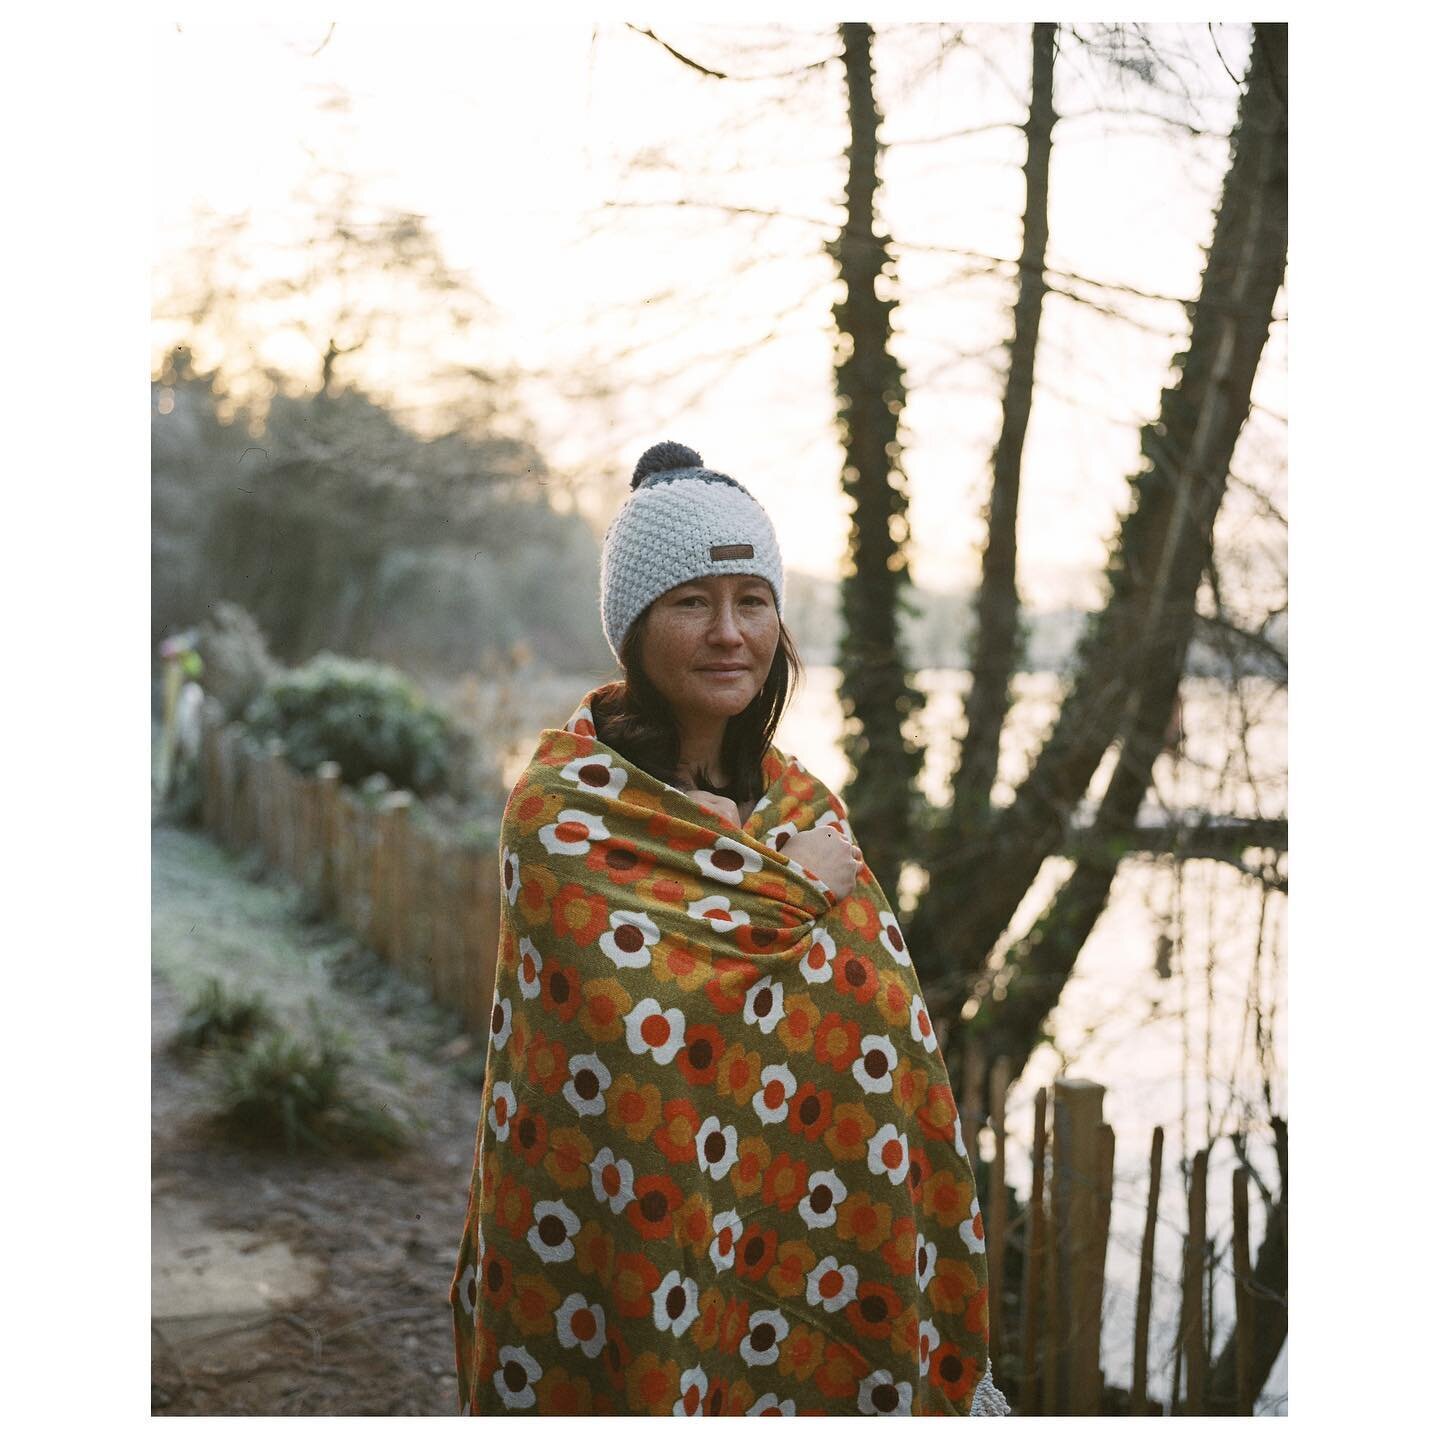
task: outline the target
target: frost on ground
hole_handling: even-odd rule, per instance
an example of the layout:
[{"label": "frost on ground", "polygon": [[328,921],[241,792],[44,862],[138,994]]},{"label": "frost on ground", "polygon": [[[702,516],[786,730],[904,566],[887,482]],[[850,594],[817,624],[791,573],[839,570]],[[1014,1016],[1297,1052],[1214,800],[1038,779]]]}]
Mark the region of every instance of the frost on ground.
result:
[{"label": "frost on ground", "polygon": [[[250,867],[196,833],[157,825],[152,832],[152,1186],[153,1192],[152,1409],[155,1414],[270,1415],[456,1414],[448,1288],[464,1210],[479,1102],[477,1055],[460,1037],[457,1022],[369,963],[354,941],[332,929],[301,923],[301,899],[293,889],[250,877]],[[403,1154],[383,1160],[265,1151],[219,1140],[207,1123],[212,1099],[203,1066],[182,1061],[168,1049],[188,1000],[202,980],[212,975],[233,988],[264,992],[281,1023],[305,1034],[310,1000],[354,1052],[353,1076],[369,1097],[401,1118],[411,1139]]]}]

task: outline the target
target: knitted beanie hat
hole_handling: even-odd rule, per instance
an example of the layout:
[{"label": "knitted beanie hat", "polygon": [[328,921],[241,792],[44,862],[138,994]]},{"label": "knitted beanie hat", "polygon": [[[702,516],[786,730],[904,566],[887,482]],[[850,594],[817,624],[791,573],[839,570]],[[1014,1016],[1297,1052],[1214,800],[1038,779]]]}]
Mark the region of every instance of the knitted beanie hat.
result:
[{"label": "knitted beanie hat", "polygon": [[756,575],[767,580],[774,594],[777,612],[783,608],[783,573],[777,538],[771,521],[759,502],[731,477],[705,468],[699,453],[672,441],[651,446],[639,459],[631,480],[632,493],[608,528],[603,541],[600,584],[602,625],[616,660],[630,627],[650,603],[672,587],[703,576],[730,574]]}]

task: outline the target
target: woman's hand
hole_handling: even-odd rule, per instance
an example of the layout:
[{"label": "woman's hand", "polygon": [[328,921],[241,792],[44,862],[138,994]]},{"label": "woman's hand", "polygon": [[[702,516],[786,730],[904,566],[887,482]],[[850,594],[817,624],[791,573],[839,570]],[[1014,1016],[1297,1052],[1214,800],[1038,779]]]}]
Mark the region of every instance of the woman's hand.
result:
[{"label": "woman's hand", "polygon": [[703,790],[696,789],[683,792],[701,807],[719,815],[737,828],[742,827],[737,805],[732,799]]},{"label": "woman's hand", "polygon": [[859,847],[853,844],[837,828],[827,825],[799,832],[790,837],[784,848],[785,855],[798,861],[817,876],[841,899],[847,898],[854,890],[861,857]]}]

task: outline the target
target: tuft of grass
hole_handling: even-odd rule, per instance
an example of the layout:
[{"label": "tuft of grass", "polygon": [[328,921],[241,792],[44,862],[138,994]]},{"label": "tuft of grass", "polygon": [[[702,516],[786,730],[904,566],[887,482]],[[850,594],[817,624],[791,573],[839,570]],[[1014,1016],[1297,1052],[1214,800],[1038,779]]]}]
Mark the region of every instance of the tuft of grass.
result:
[{"label": "tuft of grass", "polygon": [[211,976],[202,982],[182,1017],[179,1028],[172,1043],[177,1052],[191,1053],[218,1047],[233,1047],[251,1040],[274,1026],[274,1016],[264,997],[257,993],[231,991],[219,978]]},{"label": "tuft of grass", "polygon": [[218,1123],[235,1138],[263,1146],[282,1146],[292,1154],[302,1149],[373,1155],[393,1153],[406,1143],[405,1128],[386,1106],[377,1106],[352,1081],[352,1053],[334,1033],[323,1027],[311,1002],[311,1036],[303,1037],[277,1029],[261,1034],[244,1047],[218,1054],[215,1074]]}]

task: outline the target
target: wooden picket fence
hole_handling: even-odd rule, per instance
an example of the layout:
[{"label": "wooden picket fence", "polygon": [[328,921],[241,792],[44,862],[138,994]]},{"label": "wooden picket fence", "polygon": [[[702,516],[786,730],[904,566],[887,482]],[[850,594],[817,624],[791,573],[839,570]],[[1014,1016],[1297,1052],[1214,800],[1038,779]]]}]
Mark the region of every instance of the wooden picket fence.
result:
[{"label": "wooden picket fence", "polygon": [[[1006,1335],[1003,1306],[991,1299],[990,1348],[1000,1383],[1019,1415],[1097,1415],[1103,1413],[1204,1414],[1209,1386],[1206,1183],[1208,1150],[1198,1150],[1191,1160],[1178,1332],[1174,1339],[1180,1362],[1169,1407],[1148,1395],[1156,1233],[1162,1173],[1163,1129],[1152,1132],[1146,1214],[1136,1277],[1136,1306],[1131,1381],[1127,1395],[1101,1371],[1101,1328],[1114,1170],[1114,1131],[1103,1120],[1104,1087],[1089,1080],[1061,1077],[1034,1096],[1030,1197],[1022,1213],[1023,1276],[1018,1336]],[[1237,1414],[1252,1415],[1259,1388],[1245,1369],[1254,1318],[1248,1231],[1249,1185],[1244,1170],[1235,1169],[1232,1185]],[[989,1165],[988,1204],[981,1205],[987,1226],[987,1259],[994,1297],[1006,1265],[1007,1235],[1004,1155],[1006,1071],[1002,1064],[992,1072],[989,1113],[996,1154]],[[975,1118],[982,1113],[978,1076],[969,1066],[961,1087],[962,1133],[974,1156]]]},{"label": "wooden picket fence", "polygon": [[[270,867],[316,893],[322,908],[400,973],[424,985],[436,1000],[459,1012],[469,1033],[488,1037],[498,938],[499,878],[494,856],[439,842],[411,825],[409,793],[395,790],[367,804],[341,786],[338,765],[327,763],[311,778],[288,766],[276,744],[260,747],[238,723],[225,724],[207,706],[201,752],[202,824],[233,851],[259,850]],[[980,1116],[996,1141],[982,1204],[991,1287],[990,1348],[1002,1388],[1020,1415],[1096,1415],[1102,1407],[1101,1322],[1114,1167],[1114,1132],[1103,1120],[1104,1086],[1082,1079],[1061,1078],[1034,1096],[1030,1197],[1021,1215],[1024,1276],[1017,1335],[1008,1336],[999,1291],[1008,1249],[1005,1156],[1007,1070],[1003,1062],[991,1070],[989,1104],[984,1105],[979,1061],[967,1065],[961,1087],[962,1135],[969,1153],[976,1156]],[[1193,1156],[1178,1343],[1185,1380],[1183,1400],[1171,1413],[1202,1414],[1207,1380],[1205,1150]],[[1148,1201],[1138,1269],[1132,1381],[1127,1407],[1132,1414],[1165,1413],[1147,1393],[1155,1244],[1163,1147],[1160,1127],[1152,1136]],[[1234,1181],[1234,1278],[1238,1354],[1246,1354],[1251,1308],[1247,1177],[1237,1169]],[[1237,1413],[1253,1414],[1254,1388],[1241,1368]]]},{"label": "wooden picket fence", "polygon": [[327,761],[312,778],[287,764],[276,742],[263,748],[237,723],[224,724],[207,706],[200,749],[202,825],[232,851],[259,850],[270,868],[314,892],[322,908],[403,976],[422,984],[437,1001],[458,1011],[470,1034],[488,1036],[498,940],[499,876],[494,855],[439,841],[412,824],[409,792],[393,791],[367,803],[340,784],[339,766]]}]

